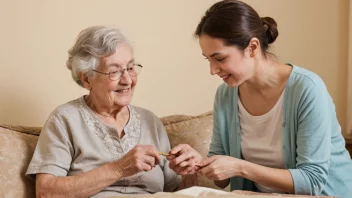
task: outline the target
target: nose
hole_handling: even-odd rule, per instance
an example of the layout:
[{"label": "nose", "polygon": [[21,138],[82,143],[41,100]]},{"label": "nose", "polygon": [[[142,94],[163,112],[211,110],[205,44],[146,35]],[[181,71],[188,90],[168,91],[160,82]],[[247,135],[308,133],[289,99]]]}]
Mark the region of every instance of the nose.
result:
[{"label": "nose", "polygon": [[128,70],[124,70],[119,82],[122,84],[127,85],[131,85],[132,83],[132,79],[128,72],[126,71]]},{"label": "nose", "polygon": [[215,65],[210,63],[210,71],[211,75],[214,75],[220,72],[220,68],[216,66]]}]

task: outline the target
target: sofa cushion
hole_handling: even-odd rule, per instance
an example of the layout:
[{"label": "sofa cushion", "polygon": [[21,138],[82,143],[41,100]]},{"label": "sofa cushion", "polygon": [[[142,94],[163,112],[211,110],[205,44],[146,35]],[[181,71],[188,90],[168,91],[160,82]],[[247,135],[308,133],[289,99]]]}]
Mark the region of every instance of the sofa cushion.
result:
[{"label": "sofa cushion", "polygon": [[[35,183],[25,176],[26,171],[29,164],[35,148],[36,144],[38,140],[38,136],[28,134],[9,129],[10,128],[3,128],[6,126],[0,126],[0,182],[0,197],[26,197],[30,198],[35,197]],[[29,129],[28,133],[32,132]]]},{"label": "sofa cushion", "polygon": [[[171,148],[180,144],[188,144],[196,150],[203,156],[207,156],[211,140],[213,124],[212,112],[208,112],[198,116],[194,116],[176,115],[160,118],[168,134],[170,140]],[[198,180],[199,186],[208,187],[212,188],[219,189],[214,183],[214,182],[208,179],[204,176],[200,176]],[[224,190],[230,190],[228,188]]]}]

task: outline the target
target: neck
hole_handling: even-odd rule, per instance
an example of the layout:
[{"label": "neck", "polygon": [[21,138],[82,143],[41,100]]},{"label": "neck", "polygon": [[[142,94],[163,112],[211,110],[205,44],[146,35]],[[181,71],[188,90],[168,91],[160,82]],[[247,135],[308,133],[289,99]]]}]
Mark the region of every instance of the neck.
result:
[{"label": "neck", "polygon": [[89,107],[91,109],[96,113],[104,117],[105,118],[115,118],[120,115],[122,115],[128,112],[128,108],[126,106],[122,107],[116,107],[112,104],[114,103],[106,103],[102,104],[94,95],[90,94],[89,95],[84,97],[86,103]]},{"label": "neck", "polygon": [[267,60],[261,60],[255,61],[255,64],[253,72],[251,78],[243,83],[240,87],[245,89],[249,92],[254,92],[264,94],[267,90],[271,90],[272,88],[276,88],[280,83],[279,67],[281,66],[279,63],[268,58]]}]

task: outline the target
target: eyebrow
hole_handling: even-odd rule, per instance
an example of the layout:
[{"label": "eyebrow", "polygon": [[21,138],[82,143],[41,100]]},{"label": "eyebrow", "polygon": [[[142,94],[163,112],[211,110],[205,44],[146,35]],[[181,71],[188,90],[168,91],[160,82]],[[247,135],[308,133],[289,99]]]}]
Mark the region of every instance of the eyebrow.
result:
[{"label": "eyebrow", "polygon": [[[114,66],[122,68],[120,67],[122,66],[116,63],[112,63],[105,66],[107,67]],[[129,61],[128,61],[127,65],[128,65],[133,62],[134,62],[134,58],[133,58]]]},{"label": "eyebrow", "polygon": [[[222,54],[220,53],[216,52],[212,54],[209,56],[212,57]],[[208,57],[206,55],[202,54],[203,56]]]}]

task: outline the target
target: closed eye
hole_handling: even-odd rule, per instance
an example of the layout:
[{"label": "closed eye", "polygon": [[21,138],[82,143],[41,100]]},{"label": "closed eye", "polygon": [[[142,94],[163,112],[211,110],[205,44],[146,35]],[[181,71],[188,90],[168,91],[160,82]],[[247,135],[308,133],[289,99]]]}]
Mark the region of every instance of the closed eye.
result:
[{"label": "closed eye", "polygon": [[222,58],[216,59],[218,62],[224,62],[225,61],[227,57]]}]

